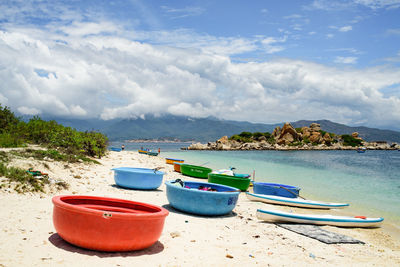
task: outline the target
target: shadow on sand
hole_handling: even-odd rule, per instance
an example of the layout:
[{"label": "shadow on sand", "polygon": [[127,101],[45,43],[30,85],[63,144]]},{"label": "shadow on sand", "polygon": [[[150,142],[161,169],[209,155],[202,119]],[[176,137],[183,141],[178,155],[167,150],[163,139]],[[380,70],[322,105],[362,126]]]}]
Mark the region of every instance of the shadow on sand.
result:
[{"label": "shadow on sand", "polygon": [[174,208],[169,204],[162,205],[162,207],[166,209],[170,212],[174,213],[188,216],[193,217],[209,219],[218,218],[226,218],[233,217],[237,216],[237,213],[233,211],[230,212],[230,213],[223,215],[201,215],[188,213],[178,210]]},{"label": "shadow on sand", "polygon": [[90,256],[96,256],[100,258],[117,257],[135,257],[145,255],[151,255],[161,253],[164,249],[164,245],[158,241],[151,246],[145,249],[136,251],[122,252],[105,252],[86,249],[78,247],[69,243],[64,240],[56,233],[54,233],[47,239],[56,247],[70,252],[82,254]]}]

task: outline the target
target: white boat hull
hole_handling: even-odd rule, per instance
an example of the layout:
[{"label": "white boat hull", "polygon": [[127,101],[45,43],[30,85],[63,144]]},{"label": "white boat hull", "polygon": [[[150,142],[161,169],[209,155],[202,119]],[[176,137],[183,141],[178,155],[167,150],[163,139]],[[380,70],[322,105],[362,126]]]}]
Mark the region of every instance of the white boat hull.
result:
[{"label": "white boat hull", "polygon": [[258,209],[256,214],[258,219],[266,221],[275,222],[285,222],[305,224],[328,225],[346,227],[378,227],[382,224],[383,218],[359,218],[347,216],[323,215],[306,214],[302,214],[292,213],[275,210],[264,210]]},{"label": "white boat hull", "polygon": [[324,209],[343,208],[349,206],[349,204],[343,203],[336,203],[324,202],[320,201],[306,200],[299,198],[290,198],[278,196],[270,195],[255,194],[246,192],[246,195],[249,200],[254,201],[258,201],[270,204],[274,204],[290,206],[307,208],[320,209]]}]

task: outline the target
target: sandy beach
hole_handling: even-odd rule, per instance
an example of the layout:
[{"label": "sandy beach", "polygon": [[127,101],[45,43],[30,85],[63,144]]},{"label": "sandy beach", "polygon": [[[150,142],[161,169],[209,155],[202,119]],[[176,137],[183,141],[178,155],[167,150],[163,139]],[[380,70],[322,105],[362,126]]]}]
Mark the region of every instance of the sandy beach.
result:
[{"label": "sandy beach", "polygon": [[[322,227],[327,230],[343,234],[365,242],[365,244],[333,244],[329,245],[284,229],[272,223],[260,222],[255,215],[257,208],[283,208],[262,203],[249,201],[244,193],[240,194],[239,200],[234,212],[225,216],[213,217],[205,217],[185,214],[174,209],[168,205],[165,185],[154,191],[143,191],[122,189],[115,185],[112,167],[143,167],[148,168],[163,167],[164,181],[180,178],[187,180],[197,180],[192,178],[184,177],[173,170],[173,166],[166,164],[162,155],[155,157],[139,154],[135,151],[124,151],[120,152],[109,152],[107,156],[99,160],[100,164],[69,164],[51,161],[39,162],[32,160],[17,160],[10,164],[26,169],[33,167],[49,174],[50,178],[64,180],[70,184],[69,189],[56,192],[19,194],[2,187],[0,194],[2,217],[0,221],[0,266],[310,266],[400,266],[400,239],[389,232],[385,227],[373,229]],[[159,241],[149,248],[139,251],[120,253],[111,253],[92,251],[73,246],[66,242],[57,235],[52,222],[52,196],[71,194],[113,197],[154,204],[164,207],[170,211],[169,215],[166,219],[164,229]]]}]

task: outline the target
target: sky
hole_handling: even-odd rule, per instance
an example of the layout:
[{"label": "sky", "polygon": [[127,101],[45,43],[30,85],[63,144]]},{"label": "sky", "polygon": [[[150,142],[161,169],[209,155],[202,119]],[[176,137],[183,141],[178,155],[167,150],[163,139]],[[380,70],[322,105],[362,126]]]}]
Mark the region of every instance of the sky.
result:
[{"label": "sky", "polygon": [[113,1],[89,0],[50,1],[42,0],[0,0],[0,105],[8,107],[18,115],[49,115],[77,119],[98,118],[105,120],[120,118],[144,118],[149,114],[160,116],[166,114],[200,117],[212,116],[223,119],[267,123],[325,119],[353,126],[360,125],[388,129],[400,129],[400,0],[282,0],[278,1],[252,0],[194,0],[190,1],[166,0],[117,0]]}]

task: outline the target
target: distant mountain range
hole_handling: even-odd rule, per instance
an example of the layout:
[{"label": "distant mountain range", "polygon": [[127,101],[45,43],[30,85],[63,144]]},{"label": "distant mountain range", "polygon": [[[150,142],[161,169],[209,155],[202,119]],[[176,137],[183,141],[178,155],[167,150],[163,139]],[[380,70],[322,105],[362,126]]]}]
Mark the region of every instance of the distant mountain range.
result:
[{"label": "distant mountain range", "polygon": [[[92,130],[99,131],[107,135],[110,140],[153,139],[165,139],[172,140],[176,139],[184,141],[190,140],[203,142],[214,141],[225,135],[230,136],[246,131],[251,132],[272,132],[276,126],[282,127],[284,123],[274,124],[268,124],[223,120],[212,117],[204,118],[195,118],[180,116],[166,115],[159,117],[149,115],[144,119],[139,118],[135,119],[118,119],[106,121],[97,119],[84,120],[72,119],[43,117],[43,119],[48,120],[52,119],[65,126],[69,126],[81,131]],[[350,134],[357,131],[365,141],[383,141],[400,143],[400,132],[395,131],[364,127],[352,127],[327,120],[318,120],[316,121],[306,120],[291,122],[294,128],[308,126],[313,122],[319,123],[322,130],[338,134]]]}]

